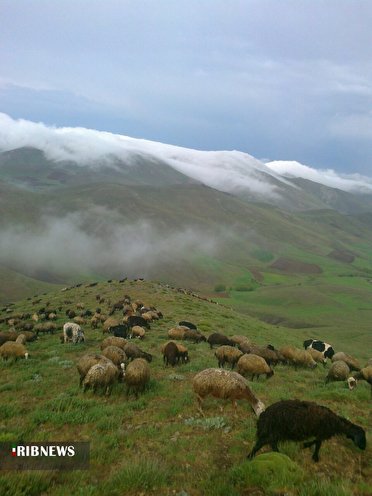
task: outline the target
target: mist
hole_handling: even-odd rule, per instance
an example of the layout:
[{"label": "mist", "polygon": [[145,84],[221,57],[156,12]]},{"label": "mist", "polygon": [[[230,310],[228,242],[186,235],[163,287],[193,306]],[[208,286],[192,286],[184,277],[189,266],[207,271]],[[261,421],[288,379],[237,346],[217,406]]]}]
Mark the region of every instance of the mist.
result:
[{"label": "mist", "polygon": [[172,231],[155,226],[145,219],[131,224],[123,224],[123,218],[119,213],[98,207],[84,212],[75,212],[62,217],[54,216],[43,216],[37,226],[30,227],[25,225],[3,226],[0,241],[0,264],[17,269],[31,276],[40,273],[54,274],[63,277],[78,277],[84,274],[88,275],[146,277],[149,271],[153,271],[159,264],[174,263],[197,253],[206,253],[212,255],[217,249],[216,239],[191,226]]}]

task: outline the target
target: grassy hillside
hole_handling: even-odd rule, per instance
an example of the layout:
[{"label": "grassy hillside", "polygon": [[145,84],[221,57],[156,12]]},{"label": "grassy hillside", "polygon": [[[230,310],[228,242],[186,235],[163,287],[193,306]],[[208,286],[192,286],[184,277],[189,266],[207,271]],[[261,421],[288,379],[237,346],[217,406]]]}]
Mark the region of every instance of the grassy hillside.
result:
[{"label": "grassy hillside", "polygon": [[[372,490],[371,444],[372,424],[369,386],[361,381],[352,393],[341,383],[323,384],[328,368],[318,367],[314,370],[295,369],[282,365],[277,366],[273,378],[250,383],[252,390],[267,405],[281,399],[297,398],[319,402],[367,430],[367,450],[361,453],[347,438],[333,438],[323,444],[318,465],[312,461],[310,451],[302,449],[300,443],[283,443],[279,449],[296,464],[289,467],[288,459],[276,458],[270,468],[261,468],[245,458],[254,444],[256,419],[247,402],[239,401],[237,417],[233,416],[231,404],[213,399],[206,400],[204,419],[198,411],[191,384],[192,378],[199,370],[218,365],[213,352],[206,343],[188,345],[191,363],[173,368],[163,366],[159,347],[167,340],[167,330],[183,319],[194,321],[203,333],[208,334],[217,330],[229,335],[244,334],[259,344],[271,343],[277,347],[288,343],[300,347],[304,338],[322,333],[323,338],[332,342],[335,348],[353,354],[363,363],[370,355],[372,347],[369,328],[360,325],[355,312],[351,315],[343,297],[335,315],[340,323],[331,328],[321,328],[321,319],[315,310],[322,300],[313,300],[314,312],[306,312],[306,319],[318,327],[310,329],[293,329],[279,325],[270,325],[226,306],[217,305],[157,283],[127,281],[123,283],[115,281],[91,287],[86,285],[63,292],[53,292],[43,296],[36,306],[29,299],[17,302],[12,311],[33,311],[49,302],[50,308],[61,307],[57,322],[60,327],[65,322],[64,311],[82,301],[86,308],[96,309],[96,294],[115,301],[127,294],[161,310],[165,318],[154,323],[140,346],[155,356],[151,365],[151,381],[148,390],[137,399],[125,396],[123,384],[117,384],[110,397],[79,390],[76,362],[85,352],[99,351],[103,331],[85,326],[87,341],[82,345],[60,344],[57,335],[47,335],[28,345],[30,360],[13,363],[0,362],[0,396],[1,408],[0,441],[91,441],[91,462],[89,471],[1,473],[0,478],[1,494],[5,496],[68,495],[94,496],[102,494],[119,495],[175,495],[203,496],[272,495],[287,494],[295,496],[335,495],[340,496],[368,496]],[[276,302],[274,294],[266,305],[267,314],[273,313]],[[298,304],[293,303],[292,308],[300,313],[308,307],[302,299]],[[353,332],[346,333],[351,317],[355,317]],[[343,318],[347,324],[337,333]],[[279,300],[288,301],[281,295]]]}]

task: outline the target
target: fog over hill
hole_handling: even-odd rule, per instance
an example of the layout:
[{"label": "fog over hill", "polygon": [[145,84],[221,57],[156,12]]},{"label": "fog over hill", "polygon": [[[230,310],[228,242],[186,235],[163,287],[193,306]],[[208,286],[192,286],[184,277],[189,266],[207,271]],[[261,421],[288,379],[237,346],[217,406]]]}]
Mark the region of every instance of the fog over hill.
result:
[{"label": "fog over hill", "polygon": [[299,186],[290,181],[290,178],[304,178],[329,187],[355,193],[372,193],[372,179],[355,174],[341,175],[332,170],[317,170],[297,162],[273,161],[266,164],[246,153],[235,151],[205,151],[195,150],[84,128],[54,128],[24,120],[15,120],[5,114],[0,114],[0,151],[7,151],[25,147],[35,148],[43,151],[47,159],[55,163],[68,162],[97,171],[103,167],[116,169],[121,167],[134,168],[143,162],[150,163],[153,168],[165,165],[189,178],[221,191],[237,194],[251,193],[253,199],[281,204],[284,197],[298,194]]}]

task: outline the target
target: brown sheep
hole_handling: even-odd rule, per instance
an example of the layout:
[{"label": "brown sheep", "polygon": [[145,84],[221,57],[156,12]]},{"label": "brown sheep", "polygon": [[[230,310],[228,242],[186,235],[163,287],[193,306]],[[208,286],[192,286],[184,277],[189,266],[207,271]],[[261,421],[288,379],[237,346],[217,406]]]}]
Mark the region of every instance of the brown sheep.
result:
[{"label": "brown sheep", "polygon": [[225,363],[229,363],[232,370],[240,358],[243,354],[241,351],[234,347],[226,345],[222,345],[216,350],[215,355],[218,361],[218,367],[224,367]]},{"label": "brown sheep", "polygon": [[332,362],[337,362],[335,361],[341,360],[343,361],[349,366],[350,370],[355,371],[359,371],[361,368],[359,361],[350,355],[343,352],[336,352],[332,357]]},{"label": "brown sheep", "polygon": [[188,350],[184,345],[175,341],[168,341],[161,346],[161,352],[164,356],[164,351],[166,346],[171,342],[175,344],[177,346],[178,352],[178,361],[181,361],[182,363],[186,363],[189,361]]},{"label": "brown sheep", "polygon": [[308,367],[313,369],[318,365],[313,358],[308,350],[304,350],[293,347],[288,345],[283,347],[279,349],[280,354],[281,353],[288,363],[294,365],[296,369],[298,365]]},{"label": "brown sheep", "polygon": [[367,381],[371,386],[371,398],[372,396],[372,365],[368,365],[368,366],[363,368],[355,374],[354,373],[353,379],[356,380],[356,379],[363,380]]},{"label": "brown sheep", "polygon": [[127,344],[127,340],[123,338],[119,337],[111,336],[109,337],[104,339],[101,344],[100,347],[103,351],[106,347],[111,346],[116,346],[124,350],[124,349]]},{"label": "brown sheep", "polygon": [[28,359],[29,355],[29,354],[27,350],[24,345],[20,343],[16,343],[11,341],[7,341],[1,346],[0,347],[0,355],[5,361],[9,358],[14,358],[16,362],[19,358],[23,358]]},{"label": "brown sheep", "polygon": [[120,374],[118,368],[109,360],[106,362],[101,362],[97,364],[92,366],[87,373],[83,381],[84,392],[89,388],[93,389],[94,394],[98,388],[105,388],[105,394],[109,395],[111,392],[113,384],[118,380]]},{"label": "brown sheep", "polygon": [[237,372],[244,376],[251,373],[251,378],[253,382],[255,375],[258,380],[260,375],[265,374],[267,379],[273,376],[274,372],[272,368],[268,364],[265,359],[260,356],[253,354],[243,354],[237,364]]},{"label": "brown sheep", "polygon": [[344,361],[340,360],[332,363],[325,380],[326,384],[327,383],[331,381],[343,381],[347,380],[350,373],[350,368]]},{"label": "brown sheep", "polygon": [[120,348],[116,346],[108,346],[102,350],[102,355],[109,359],[120,369],[124,370],[125,368],[125,364],[127,361],[127,357],[124,351]]},{"label": "brown sheep", "polygon": [[251,344],[251,343],[248,337],[241,335],[233,335],[231,338],[231,340],[239,346],[242,343],[246,343]]},{"label": "brown sheep", "polygon": [[312,357],[315,362],[323,364],[323,366],[325,366],[327,362],[327,359],[325,358],[323,353],[313,348],[310,348],[306,350],[310,353]]},{"label": "brown sheep", "polygon": [[82,326],[86,324],[86,320],[83,317],[77,316],[73,318],[73,321],[79,325]]},{"label": "brown sheep", "polygon": [[177,346],[175,342],[174,341],[170,341],[164,346],[163,355],[163,360],[166,366],[170,365],[174,367],[179,361],[179,354]]},{"label": "brown sheep", "polygon": [[108,317],[103,323],[103,328],[102,330],[103,334],[108,333],[109,333],[109,328],[115,326],[120,325],[120,321],[117,319],[112,317]]},{"label": "brown sheep", "polygon": [[144,328],[140,326],[133,326],[132,329],[132,337],[135,337],[139,339],[144,339],[146,332]]},{"label": "brown sheep", "polygon": [[15,342],[18,343],[22,344],[23,346],[26,343],[27,339],[25,335],[23,334],[19,334]]},{"label": "brown sheep", "polygon": [[170,329],[168,332],[168,337],[171,339],[182,340],[184,337],[185,333],[187,329],[186,327],[177,327]]},{"label": "brown sheep", "polygon": [[152,355],[143,351],[136,345],[132,343],[127,343],[124,348],[124,350],[128,358],[131,360],[138,358],[144,358],[146,361],[151,362],[152,360]]},{"label": "brown sheep", "polygon": [[146,360],[142,358],[135,358],[132,362],[128,364],[125,375],[125,381],[127,389],[126,393],[127,397],[131,391],[133,391],[138,398],[138,392],[144,390],[150,380],[150,368]]},{"label": "brown sheep", "polygon": [[[97,354],[91,353],[90,354],[86,354],[82,356],[79,360],[77,364],[77,368],[80,376],[80,381],[79,385],[81,386],[84,379],[86,375],[92,366],[101,363],[106,363],[108,360],[105,356]],[[62,338],[63,340],[63,335]]]},{"label": "brown sheep", "polygon": [[202,402],[204,398],[210,395],[217,398],[231,400],[234,408],[236,414],[237,400],[242,399],[246,399],[258,417],[265,409],[264,405],[253,393],[249,387],[247,381],[239,374],[235,372],[216,368],[208,368],[196,374],[193,379],[193,388],[197,397],[199,409],[203,415],[202,406]]}]

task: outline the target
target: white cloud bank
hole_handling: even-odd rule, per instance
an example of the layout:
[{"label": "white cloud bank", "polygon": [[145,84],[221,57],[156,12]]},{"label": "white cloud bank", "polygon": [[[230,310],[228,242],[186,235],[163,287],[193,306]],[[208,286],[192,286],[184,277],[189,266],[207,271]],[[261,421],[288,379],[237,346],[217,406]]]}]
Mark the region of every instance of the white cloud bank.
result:
[{"label": "white cloud bank", "polygon": [[372,193],[372,178],[358,174],[340,174],[331,169],[322,170],[313,168],[295,161],[272,161],[265,164],[276,173],[284,177],[293,178],[303,178],[332,188],[336,188],[347,192],[358,193]]},{"label": "white cloud bank", "polygon": [[323,170],[315,169],[295,161],[273,161],[265,163],[246,153],[235,151],[201,151],[140,139],[132,138],[122,135],[82,128],[58,128],[21,119],[16,120],[4,113],[0,113],[0,151],[6,151],[22,147],[33,147],[42,150],[49,159],[56,161],[69,160],[77,163],[77,165],[97,168],[103,165],[116,167],[117,160],[134,167],[140,157],[150,159],[156,168],[156,161],[161,161],[187,176],[221,191],[230,192],[249,192],[263,198],[279,199],[282,193],[281,186],[287,185],[294,187],[286,178],[301,177],[334,188],[356,193],[372,193],[372,178],[354,174],[340,174],[331,169]]}]

